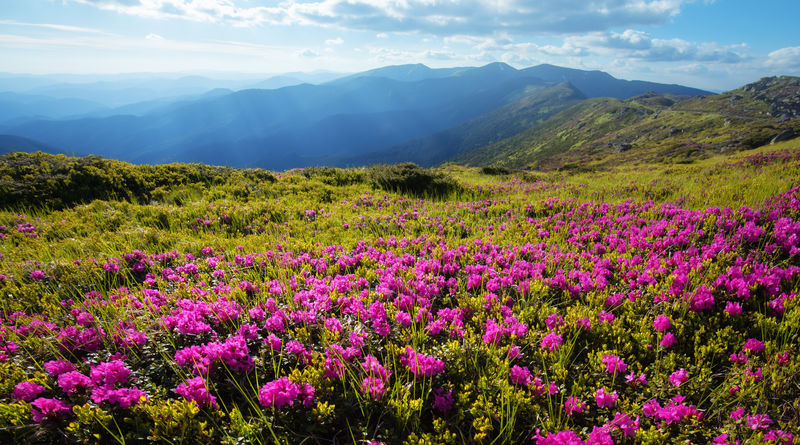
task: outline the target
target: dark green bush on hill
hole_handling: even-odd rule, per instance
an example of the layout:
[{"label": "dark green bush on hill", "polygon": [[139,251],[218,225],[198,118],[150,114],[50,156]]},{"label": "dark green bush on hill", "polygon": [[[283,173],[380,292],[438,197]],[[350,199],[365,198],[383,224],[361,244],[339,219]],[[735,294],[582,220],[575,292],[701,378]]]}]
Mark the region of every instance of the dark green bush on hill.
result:
[{"label": "dark green bush on hill", "polygon": [[302,169],[301,174],[305,177],[311,179],[315,178],[328,185],[336,186],[340,186],[364,183],[364,174],[361,170],[336,168],[328,167],[310,167]]},{"label": "dark green bush on hill", "polygon": [[462,187],[453,179],[447,175],[429,170],[412,163],[403,163],[391,165],[378,165],[370,167],[367,171],[368,180],[375,188],[417,196],[441,197],[453,192],[461,191]]},{"label": "dark green bush on hill", "polygon": [[0,209],[20,206],[59,209],[99,199],[104,200],[116,199],[130,201],[148,202],[152,200],[179,199],[180,190],[201,190],[211,185],[225,185],[231,194],[239,198],[248,196],[258,188],[264,188],[277,180],[269,171],[260,169],[237,169],[195,164],[136,165],[95,156],[77,158],[36,152],[32,153],[13,153],[0,156]]},{"label": "dark green bush on hill", "polygon": [[489,165],[490,166],[485,166],[481,168],[481,174],[496,176],[501,175],[507,175],[512,173],[512,170],[508,168],[503,166]]}]

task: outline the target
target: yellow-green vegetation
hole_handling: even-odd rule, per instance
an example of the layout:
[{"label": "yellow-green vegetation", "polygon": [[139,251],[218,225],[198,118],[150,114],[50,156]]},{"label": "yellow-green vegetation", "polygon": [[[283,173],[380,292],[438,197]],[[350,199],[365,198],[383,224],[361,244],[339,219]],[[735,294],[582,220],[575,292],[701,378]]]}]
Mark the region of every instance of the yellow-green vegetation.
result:
[{"label": "yellow-green vegetation", "polygon": [[548,172],[446,165],[432,171],[408,164],[357,169],[311,168],[277,173],[193,165],[139,166],[96,158],[16,154],[0,157],[0,417],[0,443],[366,443],[495,444],[538,443],[792,443],[800,434],[800,219],[800,141],[795,140],[728,155],[715,155],[687,164],[600,164]]},{"label": "yellow-green vegetation", "polygon": [[620,164],[689,163],[717,154],[755,148],[769,143],[771,139],[788,130],[798,135],[800,130],[800,77],[768,78],[723,94],[690,98],[660,95],[651,93],[624,100],[605,98],[590,99],[561,112],[548,120],[522,133],[457,157],[457,161],[471,165],[496,165],[510,167],[530,167],[541,170],[585,168],[587,163],[601,168]]}]

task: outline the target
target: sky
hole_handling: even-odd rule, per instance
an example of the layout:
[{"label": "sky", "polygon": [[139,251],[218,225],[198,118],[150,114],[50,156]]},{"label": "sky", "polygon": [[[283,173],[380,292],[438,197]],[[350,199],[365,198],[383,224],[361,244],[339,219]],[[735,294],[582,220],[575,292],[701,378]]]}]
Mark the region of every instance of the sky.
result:
[{"label": "sky", "polygon": [[619,78],[682,84],[714,91],[729,90],[770,75],[800,75],[800,32],[796,29],[800,10],[799,0],[293,0],[0,0],[0,72],[42,74],[65,73],[98,74],[141,72],[216,72],[272,74],[319,70],[349,73],[390,65],[422,63],[432,67],[480,66],[493,62],[505,62],[519,69],[545,63],[574,68],[603,70]]}]

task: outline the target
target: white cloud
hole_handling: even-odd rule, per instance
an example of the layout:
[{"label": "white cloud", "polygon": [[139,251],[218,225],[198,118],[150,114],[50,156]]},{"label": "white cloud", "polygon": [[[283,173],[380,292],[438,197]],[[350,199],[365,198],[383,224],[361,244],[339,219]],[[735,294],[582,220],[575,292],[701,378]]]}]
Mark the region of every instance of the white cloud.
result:
[{"label": "white cloud", "polygon": [[146,41],[147,40],[156,41],[163,41],[166,39],[165,38],[159,35],[154,33],[151,33],[145,36]]},{"label": "white cloud", "polygon": [[328,45],[340,45],[344,43],[344,40],[340,37],[335,38],[337,39],[329,39],[325,41],[325,44]]},{"label": "white cloud", "polygon": [[711,62],[731,64],[739,63],[748,59],[745,45],[721,45],[714,43],[698,43],[690,42],[680,39],[656,39],[641,31],[629,29],[621,33],[611,32],[599,32],[565,38],[562,50],[577,48],[583,49],[586,53],[614,57],[625,57],[642,61],[655,62]]},{"label": "white cloud", "polygon": [[19,22],[11,20],[0,20],[0,25],[7,25],[25,27],[32,27],[50,29],[54,30],[78,33],[101,34],[106,34],[105,32],[100,30],[89,28],[58,24],[35,23]]},{"label": "white cloud", "polygon": [[769,53],[766,62],[768,66],[781,69],[800,69],[800,46],[794,47],[786,47]]},{"label": "white cloud", "polygon": [[310,49],[307,48],[298,52],[297,54],[299,57],[308,58],[316,58],[320,57],[320,53],[314,50]]},{"label": "white cloud", "polygon": [[563,34],[606,30],[612,28],[662,24],[680,12],[681,6],[694,0],[596,0],[589,2],[582,0],[550,0],[533,2],[528,0],[285,0],[273,6],[253,6],[246,0],[71,0],[120,13],[155,18],[177,18],[202,22],[227,23],[240,26],[294,24],[317,25],[347,29],[376,31],[382,34],[389,32],[418,32],[443,36],[456,34],[489,35],[504,31],[534,35],[549,34]]}]

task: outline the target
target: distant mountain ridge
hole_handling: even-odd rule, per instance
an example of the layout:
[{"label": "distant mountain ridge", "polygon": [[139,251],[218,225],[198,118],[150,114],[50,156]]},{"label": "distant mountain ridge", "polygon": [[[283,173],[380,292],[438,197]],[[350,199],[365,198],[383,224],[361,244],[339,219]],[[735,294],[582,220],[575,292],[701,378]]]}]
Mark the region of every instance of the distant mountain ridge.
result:
[{"label": "distant mountain ridge", "polygon": [[493,165],[518,168],[531,167],[545,170],[573,166],[597,166],[644,161],[689,162],[716,152],[753,148],[768,143],[777,138],[790,139],[800,135],[800,78],[784,76],[765,78],[737,89],[717,95],[686,97],[650,93],[623,100],[612,98],[592,98],[567,109],[544,122],[516,135],[454,157],[453,161],[470,165]]},{"label": "distant mountain ridge", "polygon": [[481,67],[434,69],[421,64],[384,67],[314,85],[306,83],[272,89],[219,90],[178,100],[154,100],[112,109],[111,115],[100,113],[76,119],[31,120],[2,128],[2,132],[36,140],[64,149],[142,163],[199,162],[237,166],[258,166],[277,170],[314,165],[362,165],[372,163],[414,160],[427,165],[437,163],[523,132],[581,100],[602,94],[613,97],[640,94],[650,90],[673,94],[702,95],[711,93],[686,87],[616,79],[606,73],[568,69],[545,65],[519,70],[503,63],[493,63]]}]

